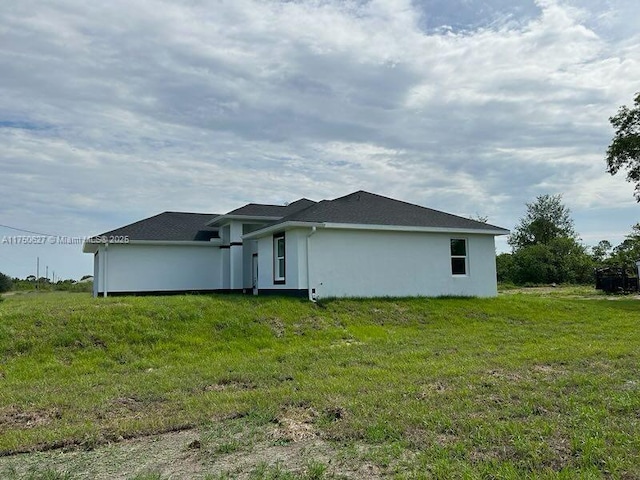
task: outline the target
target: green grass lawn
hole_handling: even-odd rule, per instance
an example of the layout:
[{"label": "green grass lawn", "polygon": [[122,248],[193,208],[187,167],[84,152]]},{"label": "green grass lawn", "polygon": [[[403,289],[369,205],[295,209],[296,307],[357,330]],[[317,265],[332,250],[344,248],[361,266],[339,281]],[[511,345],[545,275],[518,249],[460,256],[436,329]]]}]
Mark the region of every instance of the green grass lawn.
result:
[{"label": "green grass lawn", "polygon": [[[125,297],[94,299],[84,294],[27,294],[10,296],[0,303],[0,455],[72,445],[88,448],[118,439],[197,426],[215,427],[224,438],[224,427],[252,429],[272,426],[288,412],[296,412],[315,434],[355,461],[371,462],[387,476],[447,478],[640,478],[640,301],[596,295],[586,289],[572,289],[571,295],[508,293],[494,299],[415,299],[337,300],[316,305],[304,300],[272,297],[222,296]],[[222,443],[218,454],[240,448],[235,442]]]}]

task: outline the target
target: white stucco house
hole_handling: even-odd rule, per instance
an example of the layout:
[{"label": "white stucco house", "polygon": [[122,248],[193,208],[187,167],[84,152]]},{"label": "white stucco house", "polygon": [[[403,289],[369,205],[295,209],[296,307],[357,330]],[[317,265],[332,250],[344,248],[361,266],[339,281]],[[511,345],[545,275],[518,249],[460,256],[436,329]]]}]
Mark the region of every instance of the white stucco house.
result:
[{"label": "white stucco house", "polygon": [[283,294],[305,296],[312,300],[333,297],[430,296],[452,295],[489,297],[497,294],[494,236],[509,234],[507,229],[363,191],[359,191],[336,199],[316,202],[303,198],[285,206],[250,203],[225,214],[165,212],[91,238],[84,243],[83,252],[94,254],[94,295],[175,293],[182,292],[241,292],[257,294]]}]

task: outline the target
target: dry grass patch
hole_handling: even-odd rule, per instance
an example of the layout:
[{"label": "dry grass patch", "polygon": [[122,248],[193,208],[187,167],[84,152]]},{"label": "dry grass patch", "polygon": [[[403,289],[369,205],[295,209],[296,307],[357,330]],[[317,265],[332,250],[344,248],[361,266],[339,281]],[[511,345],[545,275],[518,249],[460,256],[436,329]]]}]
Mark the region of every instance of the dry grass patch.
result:
[{"label": "dry grass patch", "polygon": [[10,405],[5,407],[0,408],[0,432],[4,429],[28,429],[45,426],[52,422],[61,418],[61,412],[58,408],[40,409],[25,409],[15,405]]}]

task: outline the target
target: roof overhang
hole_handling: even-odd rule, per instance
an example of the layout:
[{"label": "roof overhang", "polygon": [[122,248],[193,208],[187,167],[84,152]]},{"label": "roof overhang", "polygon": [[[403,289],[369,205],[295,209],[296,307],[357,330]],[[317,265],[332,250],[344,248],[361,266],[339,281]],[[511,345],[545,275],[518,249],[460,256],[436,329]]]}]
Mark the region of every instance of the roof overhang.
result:
[{"label": "roof overhang", "polygon": [[388,225],[346,224],[348,223],[325,223],[323,228],[362,230],[392,231],[416,232],[470,234],[491,235],[506,235],[510,233],[509,230],[499,228],[483,229],[463,228],[441,227],[404,226]]},{"label": "roof overhang", "polygon": [[510,234],[509,230],[499,228],[483,229],[436,227],[407,226],[389,225],[356,224],[346,223],[316,222],[300,222],[292,221],[271,225],[262,229],[243,235],[242,239],[252,239],[262,237],[274,233],[295,228],[314,228],[356,230],[381,231],[412,232],[436,233],[459,234],[467,234],[490,235],[494,236]]},{"label": "roof overhang", "polygon": [[235,220],[252,221],[271,222],[279,220],[283,217],[279,216],[268,216],[246,215],[221,215],[214,218],[205,224],[208,226],[221,225],[229,222]]},{"label": "roof overhang", "polygon": [[318,227],[323,228],[326,224],[319,222],[316,223],[312,222],[287,221],[281,223],[270,225],[266,227],[244,235],[241,237],[244,239],[250,239],[257,238],[277,232],[288,230],[294,228],[309,228]]},{"label": "roof overhang", "polygon": [[131,240],[127,242],[120,241],[116,242],[102,241],[104,240],[96,241],[85,241],[83,244],[83,253],[96,253],[101,245],[137,245],[160,246],[190,246],[205,247],[220,246],[223,241],[219,238],[215,238],[208,241],[187,241],[165,240]]}]

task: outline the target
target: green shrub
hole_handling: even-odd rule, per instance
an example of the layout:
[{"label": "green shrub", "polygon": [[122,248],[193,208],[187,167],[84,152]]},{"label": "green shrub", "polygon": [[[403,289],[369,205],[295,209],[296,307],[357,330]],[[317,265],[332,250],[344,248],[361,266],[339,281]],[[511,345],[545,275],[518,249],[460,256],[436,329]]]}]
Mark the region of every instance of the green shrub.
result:
[{"label": "green shrub", "polygon": [[13,285],[11,277],[8,276],[0,272],[0,293],[6,292],[11,290]]}]

